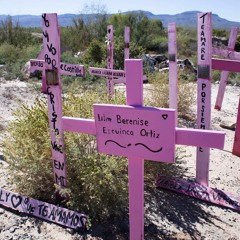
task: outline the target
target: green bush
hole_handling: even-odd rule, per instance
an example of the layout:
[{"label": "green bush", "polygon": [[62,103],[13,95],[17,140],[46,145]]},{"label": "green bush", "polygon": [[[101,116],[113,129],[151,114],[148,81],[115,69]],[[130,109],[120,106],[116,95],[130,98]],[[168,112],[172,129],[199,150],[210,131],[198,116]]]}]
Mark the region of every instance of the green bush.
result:
[{"label": "green bush", "polygon": [[[154,73],[149,76],[152,86],[150,90],[149,89],[150,96],[149,101],[149,105],[156,107],[165,108],[169,108],[169,85],[168,74],[160,73]],[[189,118],[192,114],[191,107],[194,102],[194,88],[192,84],[183,80],[179,79],[178,82],[178,111],[179,115],[184,116],[189,116]]]},{"label": "green bush", "polygon": [[[84,212],[93,218],[97,217],[99,218],[106,217],[112,214],[118,215],[126,210],[128,203],[127,198],[128,194],[127,175],[127,160],[123,158],[98,154],[96,150],[96,143],[95,136],[66,132],[65,137],[67,161],[68,188],[64,190],[69,193],[69,199],[65,202],[66,206],[77,211]],[[4,155],[11,171],[11,178],[16,187],[16,191],[25,195],[49,202],[53,202],[53,194],[55,190],[53,175],[51,155],[51,148],[48,123],[47,105],[45,99],[38,99],[32,107],[23,106],[14,113],[15,121],[11,122],[7,129],[8,134],[4,142]],[[93,103],[102,102],[117,104],[124,104],[125,98],[123,95],[117,92],[114,98],[109,101],[107,95],[99,95],[91,91],[86,91],[79,95],[69,94],[64,100],[64,115],[67,116],[87,118],[93,118]]]}]

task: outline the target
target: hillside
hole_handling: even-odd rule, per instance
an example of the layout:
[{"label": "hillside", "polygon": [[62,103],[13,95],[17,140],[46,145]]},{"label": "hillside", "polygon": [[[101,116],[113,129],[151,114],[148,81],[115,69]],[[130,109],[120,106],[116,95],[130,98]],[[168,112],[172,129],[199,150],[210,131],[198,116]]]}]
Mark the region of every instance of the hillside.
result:
[{"label": "hillside", "polygon": [[[190,28],[198,26],[197,25],[197,15],[198,11],[193,11],[185,12],[173,15],[163,14],[156,15],[151,13],[151,12],[144,11],[144,12],[149,18],[150,19],[160,19],[163,23],[164,27],[165,27],[169,24],[167,23],[176,22],[178,27],[179,26],[186,27]],[[41,27],[41,16],[29,15],[14,15],[16,16],[12,16],[13,20],[20,23],[21,26],[28,27]],[[213,28],[218,28],[229,29],[234,26],[235,27],[240,27],[240,22],[235,22],[222,18],[216,14],[213,14]],[[80,17],[80,16],[84,18],[87,15],[83,14],[82,15],[70,14],[61,14],[63,15],[59,15],[59,22],[60,26],[68,26],[72,25],[72,19],[76,17]],[[6,19],[7,15],[0,15],[0,21]],[[122,13],[126,15],[127,12]]]}]

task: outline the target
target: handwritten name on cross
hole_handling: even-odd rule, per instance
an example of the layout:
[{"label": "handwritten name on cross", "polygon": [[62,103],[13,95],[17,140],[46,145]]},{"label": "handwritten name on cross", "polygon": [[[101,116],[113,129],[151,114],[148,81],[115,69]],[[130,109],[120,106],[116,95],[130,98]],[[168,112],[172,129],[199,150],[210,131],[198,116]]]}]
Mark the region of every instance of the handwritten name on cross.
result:
[{"label": "handwritten name on cross", "polygon": [[[227,59],[238,60],[240,60],[240,53],[234,52],[234,49],[237,37],[238,31],[239,29],[236,27],[232,27],[231,30],[229,39],[228,46],[226,50],[217,48],[213,48],[212,51],[213,55],[219,56],[223,57]],[[219,88],[215,104],[215,109],[220,110],[221,110],[224,94],[226,88],[229,72],[230,71],[222,71],[219,86]]]},{"label": "handwritten name on cross", "polygon": [[128,157],[129,163],[128,167],[129,183],[129,200],[130,222],[130,240],[143,239],[144,233],[144,171],[144,158],[150,160],[165,162],[174,163],[175,159],[175,146],[176,144],[217,148],[223,149],[225,133],[214,131],[176,128],[176,114],[174,109],[163,109],[143,107],[143,79],[142,60],[126,60],[126,86],[127,106],[123,106],[96,104],[94,106],[94,119],[81,119],[69,117],[63,117],[63,130],[96,135],[97,139],[98,152]]},{"label": "handwritten name on cross", "polygon": [[60,38],[57,14],[43,14],[42,17],[43,41],[43,53],[39,55],[44,57],[44,60],[31,60],[31,70],[42,70],[43,74],[43,91],[47,93],[48,105],[48,111],[50,131],[51,142],[52,150],[52,156],[55,182],[62,187],[66,187],[67,183],[66,168],[66,158],[64,140],[63,130],[62,125],[62,101],[61,78],[61,74],[83,77],[84,75],[84,67],[80,65],[69,64],[65,63],[60,63]]}]

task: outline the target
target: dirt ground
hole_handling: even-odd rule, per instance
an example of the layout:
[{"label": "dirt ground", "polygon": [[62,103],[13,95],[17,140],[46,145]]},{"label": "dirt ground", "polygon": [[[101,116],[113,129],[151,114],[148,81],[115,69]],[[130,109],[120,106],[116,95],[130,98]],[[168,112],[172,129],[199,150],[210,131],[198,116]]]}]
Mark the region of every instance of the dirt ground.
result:
[{"label": "dirt ground", "polygon": [[[240,239],[240,213],[236,211],[215,205],[166,190],[159,189],[145,185],[145,239],[149,240],[162,239],[196,239],[219,240],[235,240]],[[9,209],[4,208],[0,206],[0,239],[31,239],[48,240],[55,239],[59,240],[88,239],[128,239],[128,219],[123,219],[107,223],[100,223],[93,225],[88,231],[79,233],[56,225],[52,223],[48,223],[24,214],[20,214]],[[218,112],[212,108],[212,129],[226,132],[226,137],[224,150],[211,149],[210,174],[210,187],[217,188],[240,196],[240,158],[231,154],[234,136],[234,131],[221,128],[219,125],[224,122],[230,125],[236,122],[238,104],[240,88],[235,86],[228,86],[225,95],[222,110]],[[0,183],[0,187],[8,190],[12,190],[12,186],[8,183],[9,175],[7,164],[4,160],[2,149],[1,139],[4,137],[3,132],[9,121],[13,119],[12,112],[15,109],[23,102],[32,103],[36,93],[28,83],[15,80],[13,81],[6,81],[0,78]],[[184,177],[194,179],[196,168],[196,148],[181,146],[181,161],[176,163],[184,170]],[[214,105],[218,88],[218,85],[212,85],[212,106]],[[194,124],[181,120],[178,126],[183,126],[194,127]],[[116,230],[115,222],[120,227]]]}]

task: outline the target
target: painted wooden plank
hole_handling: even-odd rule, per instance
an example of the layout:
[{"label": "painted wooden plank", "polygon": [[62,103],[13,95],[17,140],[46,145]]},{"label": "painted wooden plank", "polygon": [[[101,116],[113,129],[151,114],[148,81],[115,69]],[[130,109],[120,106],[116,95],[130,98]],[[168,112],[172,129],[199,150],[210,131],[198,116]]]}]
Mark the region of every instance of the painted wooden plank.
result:
[{"label": "painted wooden plank", "polygon": [[240,99],[239,97],[238,111],[237,115],[237,119],[235,133],[234,141],[233,146],[232,154],[237,156],[240,157]]},{"label": "painted wooden plank", "polygon": [[95,123],[97,131],[97,140],[98,152],[113,155],[129,157],[137,157],[150,160],[172,163],[175,162],[175,110],[171,109],[164,109],[145,107],[135,107],[104,104],[94,104],[94,109]]},{"label": "painted wooden plank", "polygon": [[108,77],[110,76],[114,78],[125,77],[125,71],[123,70],[119,70],[109,69],[101,68],[89,67],[89,74],[92,75],[99,76]]},{"label": "painted wooden plank", "polygon": [[[112,25],[108,25],[107,30],[107,36],[108,40],[107,47],[107,69],[113,69],[113,64],[114,44],[113,27]],[[107,78],[107,85],[108,93],[110,97],[114,95],[114,88],[113,77],[109,76]]]},{"label": "painted wooden plank", "polygon": [[59,225],[74,229],[80,230],[85,228],[86,224],[86,219],[87,219],[86,215],[82,214],[51,204],[38,200],[21,195],[4,189],[0,187],[0,205],[1,205],[19,212],[28,214],[44,220],[52,222]]},{"label": "painted wooden plank", "polygon": [[[212,13],[199,13],[198,16],[198,78],[197,82],[198,86],[197,95],[198,100],[197,107],[197,127],[201,129],[210,129],[211,121],[211,79],[212,75],[211,71],[212,67],[211,61],[212,53]],[[197,149],[196,178],[196,181],[204,186],[208,186],[209,176],[209,164],[210,152],[209,148],[199,147]]]},{"label": "painted wooden plank", "polygon": [[[177,113],[178,109],[178,85],[177,66],[177,50],[176,31],[176,24],[174,23],[170,23],[168,26],[168,45],[169,65],[169,107],[175,109]],[[176,117],[176,121],[177,123],[177,119]]]},{"label": "painted wooden plank", "polygon": [[[52,155],[54,174],[55,183],[62,187],[66,187],[67,183],[66,166],[66,159],[64,143],[64,138],[62,124],[62,102],[61,89],[60,66],[60,38],[57,18],[57,14],[43,14],[42,17],[43,39],[45,62],[47,85],[48,112],[49,120],[50,132],[52,151]],[[56,168],[56,164],[53,164],[57,161],[62,167],[60,168]]]},{"label": "painted wooden plank", "polygon": [[[218,92],[215,104],[215,109],[220,110],[222,105],[224,94],[226,87],[228,79],[229,72],[227,71],[222,71],[220,80],[219,85],[219,87]],[[238,32],[238,28],[236,27],[231,28],[231,30],[228,45],[228,51],[233,51],[235,46],[236,41]],[[226,58],[231,58],[229,57],[228,57]]]},{"label": "painted wooden plank", "polygon": [[[144,240],[144,159],[135,157],[130,157],[132,158],[128,158],[128,165],[129,187],[129,205],[130,227],[130,240],[137,240],[135,239]],[[142,78],[143,74],[142,65],[142,60],[126,60],[126,95],[127,93],[126,99],[127,105],[134,106],[143,106],[143,82]]]},{"label": "painted wooden plank", "polygon": [[66,131],[75,132],[79,132],[87,134],[91,134],[96,135],[95,121],[92,119],[85,119],[69,117],[63,117],[62,120],[63,130]]},{"label": "painted wooden plank", "polygon": [[240,53],[238,52],[233,51],[235,50],[230,50],[217,48],[213,48],[212,53],[213,55],[225,58],[228,58],[232,60],[240,60]]},{"label": "painted wooden plank", "polygon": [[130,58],[130,27],[126,26],[125,25],[124,32],[124,70],[126,69],[125,64],[126,63],[125,60]]},{"label": "painted wooden plank", "polygon": [[190,181],[183,179],[175,178],[173,177],[159,176],[156,182],[156,186],[159,187],[167,189],[180,193],[184,194],[188,196],[192,197],[205,201],[229,208],[239,211],[240,211],[240,196],[234,195],[230,193],[220,190],[199,184],[195,182]]},{"label": "painted wooden plank", "polygon": [[233,72],[240,72],[240,61],[231,60],[219,59],[213,58],[212,61],[212,68],[216,70],[221,70]]},{"label": "painted wooden plank", "polygon": [[185,129],[177,128],[176,128],[176,144],[182,145],[195,146],[200,146],[204,147],[213,148],[223,149],[224,147],[225,136],[225,132],[224,132],[209,130]]},{"label": "painted wooden plank", "polygon": [[[84,77],[85,75],[85,69],[83,65],[73,64],[64,63],[60,63],[60,74],[63,75],[75,76],[80,77]],[[33,72],[37,70],[42,71],[46,70],[45,69],[45,62],[44,60],[32,59],[30,61],[30,72]]]}]

